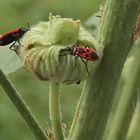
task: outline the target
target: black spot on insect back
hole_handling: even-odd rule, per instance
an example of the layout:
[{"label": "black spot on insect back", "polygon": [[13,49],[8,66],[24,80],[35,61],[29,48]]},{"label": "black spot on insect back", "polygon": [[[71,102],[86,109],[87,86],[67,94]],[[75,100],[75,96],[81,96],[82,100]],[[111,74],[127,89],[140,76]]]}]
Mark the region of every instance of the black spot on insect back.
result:
[{"label": "black spot on insect back", "polygon": [[2,45],[2,41],[0,39],[0,47]]},{"label": "black spot on insect back", "polygon": [[88,54],[84,54],[86,55],[84,56],[88,58],[90,56]]},{"label": "black spot on insect back", "polygon": [[86,52],[90,52],[89,47],[88,49],[87,47]]},{"label": "black spot on insect back", "polygon": [[92,54],[91,52],[91,58],[94,60],[98,60],[98,56],[97,53],[93,52]]}]

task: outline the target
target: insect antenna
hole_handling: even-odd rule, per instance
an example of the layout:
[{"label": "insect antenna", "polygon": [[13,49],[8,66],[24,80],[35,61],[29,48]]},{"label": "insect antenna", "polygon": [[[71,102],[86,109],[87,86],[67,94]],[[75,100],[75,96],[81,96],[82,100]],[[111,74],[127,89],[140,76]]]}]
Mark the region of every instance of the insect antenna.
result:
[{"label": "insect antenna", "polygon": [[21,27],[19,28],[26,31],[30,30],[30,25],[28,21],[27,24],[27,28]]},{"label": "insect antenna", "polygon": [[28,29],[30,29],[30,25],[28,21],[27,24]]}]

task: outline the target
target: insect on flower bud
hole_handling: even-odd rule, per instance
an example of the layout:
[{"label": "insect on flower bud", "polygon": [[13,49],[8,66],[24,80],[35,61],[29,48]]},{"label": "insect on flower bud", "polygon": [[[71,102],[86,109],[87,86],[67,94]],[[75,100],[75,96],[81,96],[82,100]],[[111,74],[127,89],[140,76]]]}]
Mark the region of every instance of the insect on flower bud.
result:
[{"label": "insect on flower bud", "polygon": [[[64,53],[63,50],[67,49],[65,48],[71,47],[78,43],[83,44],[90,47],[94,48],[93,52],[90,48],[90,51],[95,53],[98,59],[98,54],[94,51],[96,48],[94,45],[94,40],[92,43],[91,36],[92,35],[88,35],[91,37],[84,38],[84,33],[85,31],[87,36],[88,34],[80,24],[80,21],[75,21],[71,19],[66,18],[62,18],[59,16],[53,16],[52,13],[49,17],[49,21],[47,22],[41,22],[38,24],[34,26],[26,33],[22,39],[22,42],[21,42],[24,47],[17,47],[21,50],[18,50],[18,54],[19,54],[26,68],[32,73],[36,75],[39,79],[44,80],[51,80],[56,82],[71,83],[86,79],[90,76],[87,72],[87,67],[89,72],[90,72],[91,68],[96,67],[96,62],[88,62],[88,64],[85,59],[83,64],[82,59],[75,56],[70,55],[71,51],[70,53]],[[86,66],[85,68],[85,63],[87,63]],[[79,55],[80,57],[83,55]],[[86,58],[86,55],[85,57],[82,58]],[[87,49],[82,49],[85,50]]]}]

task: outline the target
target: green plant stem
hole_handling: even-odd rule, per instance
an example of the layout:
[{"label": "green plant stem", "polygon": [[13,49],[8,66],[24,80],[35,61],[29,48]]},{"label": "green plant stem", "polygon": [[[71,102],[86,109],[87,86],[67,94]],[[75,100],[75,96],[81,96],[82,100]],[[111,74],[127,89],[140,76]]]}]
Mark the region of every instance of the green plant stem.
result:
[{"label": "green plant stem", "polygon": [[69,140],[92,140],[90,139],[96,140],[100,140],[102,139],[106,124],[114,97],[115,93],[120,77],[123,66],[124,63],[132,44],[131,39],[131,35],[135,22],[138,11],[140,4],[139,0],[107,0],[106,2],[104,14],[102,20],[97,38],[98,42],[105,47],[104,54],[102,61],[100,65],[93,76],[87,81],[82,93],[82,98],[80,102],[82,101],[80,109],[76,115],[78,116],[76,121],[74,121],[72,133],[69,137]]},{"label": "green plant stem", "polygon": [[7,78],[4,73],[3,73],[1,69],[0,70],[0,83],[8,97],[10,98],[11,102],[15,105],[17,109],[28,125],[32,131],[35,136],[37,140],[47,140],[47,138],[41,127],[40,128],[39,124],[31,112],[29,108],[24,101],[17,91],[15,90],[11,83]]},{"label": "green plant stem", "polygon": [[55,140],[64,140],[64,138],[62,128],[61,118],[60,109],[60,99],[59,95],[60,97],[59,92],[59,83],[58,83],[51,81],[50,84],[49,104],[50,113],[50,117],[52,125],[52,129],[55,137]]},{"label": "green plant stem", "polygon": [[84,99],[83,95],[84,97],[84,94],[81,94],[80,98],[77,104],[75,113],[73,119],[72,124],[69,131],[68,138],[68,139],[72,139],[71,138],[75,130],[75,126],[77,125],[75,125],[79,116],[78,117],[80,109],[82,102],[83,98]]},{"label": "green plant stem", "polygon": [[139,123],[140,125],[140,94],[139,89],[140,91],[140,84],[139,87],[137,91],[138,95],[137,93],[138,97],[137,95],[138,98],[137,99],[136,107],[134,111],[135,111],[130,125],[126,139],[127,140],[138,140],[140,137],[140,132],[139,134],[140,127]]},{"label": "green plant stem", "polygon": [[107,133],[105,130],[105,135],[104,140],[124,140],[126,137],[128,129],[134,113],[135,113],[136,103],[135,103],[137,99],[138,95],[138,89],[140,86],[140,81],[138,77],[140,76],[140,64],[139,59],[140,61],[140,54],[139,56],[140,50],[140,42],[136,44],[138,45],[133,46],[133,48],[131,54],[132,56],[127,60],[123,71],[121,81],[122,79],[125,83],[121,91],[118,91],[122,93],[120,93],[116,92],[121,96],[119,98],[116,94],[115,103],[114,105],[113,103],[113,109],[115,104],[115,107],[116,105],[115,110],[112,110],[113,112],[110,117],[113,119],[108,121],[109,129]]},{"label": "green plant stem", "polygon": [[[133,50],[134,59],[131,63],[133,64],[129,66],[129,68],[131,71],[131,75],[132,79],[129,77],[127,77],[128,81],[130,79],[132,81],[132,85],[130,87],[131,95],[130,97],[133,96],[131,97],[135,96],[135,100],[133,102],[133,112],[132,121],[131,121],[126,140],[134,140],[138,139],[140,135],[139,136],[140,124],[139,126],[140,120],[140,79],[139,81],[140,73],[140,64],[139,59],[140,61],[140,54],[139,56],[140,50],[140,37],[136,44],[135,48],[133,49],[134,51]],[[127,118],[128,112],[125,112],[125,118],[123,119]],[[127,83],[126,86],[129,86]],[[132,99],[129,100],[132,102]]]}]

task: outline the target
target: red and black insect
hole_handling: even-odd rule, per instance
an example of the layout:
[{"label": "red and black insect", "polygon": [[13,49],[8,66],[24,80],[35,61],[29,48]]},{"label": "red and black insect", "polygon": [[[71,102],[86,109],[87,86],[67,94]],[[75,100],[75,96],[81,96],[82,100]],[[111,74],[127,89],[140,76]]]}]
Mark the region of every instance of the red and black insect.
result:
[{"label": "red and black insect", "polygon": [[21,39],[19,38],[22,38],[25,33],[29,30],[29,28],[27,29],[22,27],[17,29],[16,29],[8,32],[1,36],[0,39],[0,46],[4,46],[9,44],[13,42],[13,43],[10,47],[11,50],[13,50],[15,49],[12,49],[12,45],[13,47],[15,43],[18,42],[20,46],[21,45],[22,46],[19,40]]},{"label": "red and black insect", "polygon": [[[94,50],[86,46],[84,47],[85,46],[75,45],[74,46],[65,48],[65,49],[60,50],[63,51],[76,57],[74,58],[77,59],[79,56],[84,64],[85,64],[87,72],[88,72],[88,75],[90,75],[90,74],[87,67],[87,61],[93,61],[98,60],[99,57],[98,56],[97,52]],[[76,62],[76,60],[74,61]]]},{"label": "red and black insect", "polygon": [[74,47],[69,47],[64,50],[68,51],[71,55],[77,56],[75,57],[80,57],[82,60],[83,58],[87,60],[92,61],[98,60],[98,56],[95,50],[92,49],[86,46],[85,47],[76,45],[72,46]]}]

